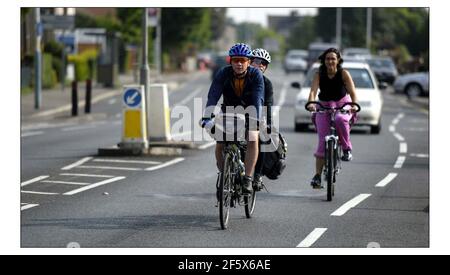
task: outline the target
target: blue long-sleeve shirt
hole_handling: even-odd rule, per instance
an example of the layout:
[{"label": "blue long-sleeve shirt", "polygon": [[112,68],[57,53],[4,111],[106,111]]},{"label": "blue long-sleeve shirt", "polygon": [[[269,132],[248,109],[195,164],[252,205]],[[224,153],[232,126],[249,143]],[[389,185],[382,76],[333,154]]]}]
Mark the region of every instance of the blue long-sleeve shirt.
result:
[{"label": "blue long-sleeve shirt", "polygon": [[[216,74],[210,87],[206,106],[208,111],[209,107],[216,106],[221,96],[223,95],[223,102],[222,111],[225,112],[225,106],[231,106],[233,107],[242,106],[246,108],[253,105],[256,109],[258,120],[262,112],[262,107],[264,104],[264,81],[262,72],[259,69],[249,66],[245,78],[245,82],[242,94],[240,97],[235,94],[233,81],[234,77],[232,66],[227,66],[220,69]],[[211,116],[210,112],[204,114],[207,116]]]}]

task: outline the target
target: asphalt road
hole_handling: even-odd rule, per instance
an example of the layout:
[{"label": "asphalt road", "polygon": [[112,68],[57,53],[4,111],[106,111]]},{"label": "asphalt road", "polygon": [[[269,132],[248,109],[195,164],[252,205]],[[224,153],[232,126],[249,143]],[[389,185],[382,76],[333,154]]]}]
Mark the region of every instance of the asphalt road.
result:
[{"label": "asphalt road", "polygon": [[[98,148],[117,144],[121,137],[121,102],[119,97],[102,101],[93,106],[93,119],[89,121],[38,125],[34,127],[22,127],[21,150],[21,198],[21,247],[65,247],[70,246],[93,247],[205,248],[216,247],[292,248],[301,247],[429,247],[429,121],[427,111],[410,104],[401,95],[393,95],[390,90],[384,91],[383,128],[379,135],[372,135],[365,129],[354,129],[352,136],[354,161],[343,164],[343,169],[337,180],[336,195],[332,202],[327,202],[325,191],[312,190],[309,183],[314,167],[313,153],[316,145],[316,134],[312,131],[301,133],[294,132],[293,112],[296,90],[290,87],[291,82],[302,77],[295,74],[286,75],[280,71],[272,70],[268,75],[274,84],[275,102],[282,105],[280,113],[280,128],[288,143],[287,167],[281,178],[275,181],[265,180],[268,191],[259,192],[254,217],[246,220],[243,206],[232,210],[229,230],[220,230],[218,210],[215,206],[215,185],[216,171],[212,144],[205,142],[203,149],[183,150],[182,156],[164,157],[101,157],[96,155]],[[202,98],[204,104],[210,83],[209,74],[204,74],[185,83],[170,93],[170,104],[173,110],[175,106],[186,105],[193,114],[194,98]],[[172,117],[172,125],[176,124],[180,117]],[[197,121],[193,118],[192,125],[198,128]]]}]

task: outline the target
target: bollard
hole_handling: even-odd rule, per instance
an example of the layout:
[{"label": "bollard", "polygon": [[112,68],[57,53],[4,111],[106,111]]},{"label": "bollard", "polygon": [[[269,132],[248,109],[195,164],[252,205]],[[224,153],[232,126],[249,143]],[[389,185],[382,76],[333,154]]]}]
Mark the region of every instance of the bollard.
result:
[{"label": "bollard", "polygon": [[78,104],[77,87],[77,81],[73,81],[72,84],[72,116],[77,116],[78,114]]},{"label": "bollard", "polygon": [[91,83],[92,83],[91,79],[87,79],[89,80],[86,80],[86,92],[85,109],[85,113],[90,113],[91,109],[91,95],[92,87]]}]

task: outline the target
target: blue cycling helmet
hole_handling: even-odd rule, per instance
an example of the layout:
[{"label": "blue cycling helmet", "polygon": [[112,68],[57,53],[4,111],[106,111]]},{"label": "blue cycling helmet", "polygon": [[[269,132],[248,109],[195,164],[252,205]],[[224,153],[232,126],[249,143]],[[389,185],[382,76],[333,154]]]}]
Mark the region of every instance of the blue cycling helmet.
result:
[{"label": "blue cycling helmet", "polygon": [[229,55],[230,57],[237,56],[241,56],[250,58],[253,57],[251,47],[246,44],[242,43],[238,43],[231,47],[229,51]]}]

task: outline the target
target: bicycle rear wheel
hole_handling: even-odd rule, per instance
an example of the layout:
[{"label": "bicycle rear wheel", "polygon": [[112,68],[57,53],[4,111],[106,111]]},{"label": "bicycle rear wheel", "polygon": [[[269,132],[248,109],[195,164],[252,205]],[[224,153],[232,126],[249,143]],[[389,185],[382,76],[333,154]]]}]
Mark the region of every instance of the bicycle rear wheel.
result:
[{"label": "bicycle rear wheel", "polygon": [[227,229],[229,220],[230,208],[232,197],[232,191],[234,178],[233,169],[234,171],[232,157],[228,154],[226,154],[224,164],[224,169],[220,180],[219,189],[219,214],[221,229]]},{"label": "bicycle rear wheel", "polygon": [[333,182],[334,178],[334,169],[335,171],[334,162],[334,149],[335,141],[331,139],[327,141],[326,148],[326,164],[327,168],[326,171],[327,191],[327,201],[332,201],[332,198],[334,194],[334,186]]},{"label": "bicycle rear wheel", "polygon": [[245,213],[247,218],[251,218],[252,215],[254,211],[256,203],[256,193],[257,193],[254,188],[250,195],[244,197],[245,209]]}]

